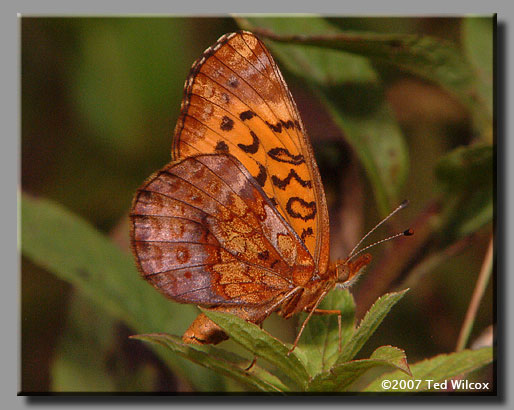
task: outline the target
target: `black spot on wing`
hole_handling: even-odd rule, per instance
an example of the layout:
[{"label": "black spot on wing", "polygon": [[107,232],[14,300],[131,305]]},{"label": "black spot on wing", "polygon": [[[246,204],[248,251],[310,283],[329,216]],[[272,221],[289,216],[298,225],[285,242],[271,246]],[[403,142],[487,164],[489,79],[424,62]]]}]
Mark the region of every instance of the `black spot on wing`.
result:
[{"label": "black spot on wing", "polygon": [[259,145],[259,140],[257,136],[254,132],[250,130],[250,134],[252,137],[253,142],[249,145],[242,144],[238,144],[238,147],[246,153],[253,154],[254,154],[258,151]]},{"label": "black spot on wing", "polygon": [[298,165],[305,162],[304,156],[300,154],[296,155],[291,154],[286,148],[280,147],[271,149],[267,154],[273,159],[279,162],[289,163],[294,165]]},{"label": "black spot on wing", "polygon": [[268,260],[269,258],[269,251],[266,250],[262,252],[259,252],[257,256],[258,256],[259,259],[264,260]]},{"label": "black spot on wing", "polygon": [[265,183],[267,179],[267,173],[265,167],[261,164],[259,162],[259,173],[255,178],[261,187],[264,187]]},{"label": "black spot on wing", "polygon": [[281,179],[273,174],[272,178],[273,184],[279,188],[280,189],[285,190],[287,186],[292,181],[290,180],[295,179],[302,187],[306,187],[311,188],[313,183],[309,180],[305,181],[298,175],[294,169],[290,169],[290,171],[287,177],[283,179]]},{"label": "black spot on wing", "polygon": [[249,120],[255,116],[256,116],[256,113],[251,110],[247,110],[247,111],[242,112],[239,114],[239,118],[243,121]]},{"label": "black spot on wing", "polygon": [[288,120],[287,122],[282,120],[280,120],[280,122],[284,128],[288,129],[296,127],[292,120]]},{"label": "black spot on wing", "polygon": [[271,130],[277,133],[281,133],[282,131],[282,125],[280,121],[275,124],[269,123],[267,120],[266,123]]},{"label": "black spot on wing", "polygon": [[232,130],[234,125],[234,121],[230,118],[228,116],[224,116],[222,119],[220,126],[220,129],[224,131],[228,131]]},{"label": "black spot on wing", "polygon": [[311,227],[302,230],[301,237],[302,241],[305,241],[305,239],[307,236],[311,236],[313,235],[313,231]]},{"label": "black spot on wing", "polygon": [[289,215],[294,218],[301,219],[305,221],[312,219],[314,219],[317,211],[315,202],[305,202],[302,198],[296,197],[291,197],[288,201],[286,205],[286,210]]},{"label": "black spot on wing", "polygon": [[215,149],[216,152],[220,152],[227,153],[229,152],[229,148],[227,144],[223,141],[221,140],[217,142]]},{"label": "black spot on wing", "polygon": [[282,120],[279,120],[274,124],[267,121],[265,122],[269,128],[275,132],[280,133],[281,133],[283,128],[287,129],[291,129],[296,127],[300,130],[298,121],[294,122],[291,120],[286,121]]}]

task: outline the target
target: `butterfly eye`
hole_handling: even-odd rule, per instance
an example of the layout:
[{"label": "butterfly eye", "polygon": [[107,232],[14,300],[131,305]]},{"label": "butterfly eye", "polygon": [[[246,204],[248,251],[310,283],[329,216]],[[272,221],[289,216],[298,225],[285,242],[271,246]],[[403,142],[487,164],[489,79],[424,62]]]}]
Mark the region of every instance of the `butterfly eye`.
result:
[{"label": "butterfly eye", "polygon": [[339,284],[346,282],[348,280],[350,273],[350,268],[349,264],[345,261],[344,260],[342,261],[338,261],[336,264],[336,268],[337,278],[336,282]]},{"label": "butterfly eye", "polygon": [[337,276],[336,283],[338,287],[346,288],[351,286],[359,276],[362,272],[362,269],[370,263],[372,258],[370,254],[366,253],[366,254],[359,256],[356,260],[352,261],[347,260],[339,261],[336,265],[336,270]]}]

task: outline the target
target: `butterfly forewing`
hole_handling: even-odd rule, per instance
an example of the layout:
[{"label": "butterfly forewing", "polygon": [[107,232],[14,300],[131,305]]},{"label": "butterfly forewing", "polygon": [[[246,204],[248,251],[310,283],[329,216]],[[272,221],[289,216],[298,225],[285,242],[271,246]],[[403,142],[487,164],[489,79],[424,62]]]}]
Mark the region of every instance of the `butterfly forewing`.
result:
[{"label": "butterfly forewing", "polygon": [[179,159],[205,153],[222,153],[234,155],[252,176],[281,215],[295,232],[312,256],[321,275],[326,271],[328,263],[328,212],[319,173],[296,106],[277,66],[263,44],[252,33],[240,32],[223,36],[194,64],[186,84],[181,116],[176,126],[173,147],[173,157]]},{"label": "butterfly forewing", "polygon": [[132,245],[140,270],[145,278],[166,295],[178,301],[206,305],[234,304],[257,305],[268,305],[285,293],[309,280],[315,268],[313,259],[298,236],[276,210],[257,183],[240,162],[229,154],[214,155],[200,155],[173,162],[149,178],[136,195],[131,213],[132,229]]}]

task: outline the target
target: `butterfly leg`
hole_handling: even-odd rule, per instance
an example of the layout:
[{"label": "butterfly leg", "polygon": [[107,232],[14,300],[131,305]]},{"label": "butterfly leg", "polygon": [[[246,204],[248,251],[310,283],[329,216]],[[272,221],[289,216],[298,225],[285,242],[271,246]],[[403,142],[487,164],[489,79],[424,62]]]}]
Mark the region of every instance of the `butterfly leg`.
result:
[{"label": "butterfly leg", "polygon": [[248,367],[244,369],[244,370],[248,372],[249,371],[250,371],[252,367],[256,364],[257,358],[257,356],[254,356],[252,361]]},{"label": "butterfly leg", "polygon": [[[258,356],[254,355],[253,359],[249,366],[247,368],[243,369],[248,372],[256,363],[257,359],[257,357]],[[259,326],[262,330],[263,327],[262,322],[261,324],[260,322]]]},{"label": "butterfly leg", "polygon": [[[324,315],[337,315],[338,325],[338,349],[339,353],[341,352],[342,348],[342,326],[341,321],[342,323],[342,318],[341,311],[339,310],[316,309],[314,309],[314,310],[313,314]],[[305,309],[306,312],[310,312],[312,310],[307,308],[308,309]]]},{"label": "butterfly leg", "polygon": [[[331,315],[336,314],[340,316],[341,315],[341,311],[339,310],[333,310],[319,309],[315,309],[314,312],[314,314],[325,315]],[[306,312],[309,312],[313,309],[306,308],[308,309],[305,309]]]},{"label": "butterfly leg", "polygon": [[306,326],[306,325],[316,310],[320,311],[321,309],[318,310],[317,308],[319,304],[327,293],[329,289],[325,289],[327,290],[323,291],[317,300],[314,306],[310,311],[309,314],[303,323],[290,351],[289,349],[288,356],[295,349],[300,338]]},{"label": "butterfly leg", "polygon": [[342,349],[342,327],[341,323],[342,321],[342,317],[340,313],[337,318],[338,318],[338,352],[341,353]]}]

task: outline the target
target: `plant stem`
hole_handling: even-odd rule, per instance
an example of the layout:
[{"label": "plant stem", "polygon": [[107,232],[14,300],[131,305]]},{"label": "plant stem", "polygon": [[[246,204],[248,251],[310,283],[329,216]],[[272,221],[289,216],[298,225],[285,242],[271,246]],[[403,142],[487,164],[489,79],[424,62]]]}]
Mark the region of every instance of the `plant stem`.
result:
[{"label": "plant stem", "polygon": [[460,332],[456,346],[456,353],[464,349],[468,341],[476,316],[477,311],[491,275],[493,264],[493,256],[494,252],[493,243],[493,237],[491,237],[490,243],[482,265],[472,297]]}]

